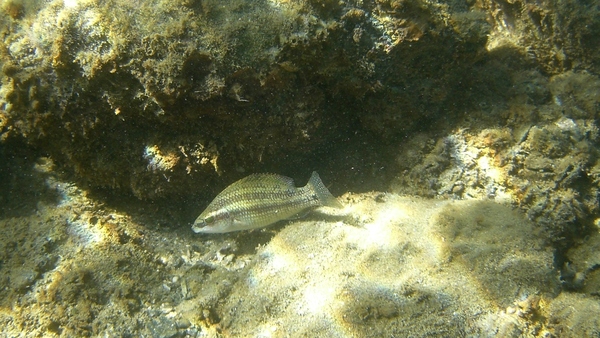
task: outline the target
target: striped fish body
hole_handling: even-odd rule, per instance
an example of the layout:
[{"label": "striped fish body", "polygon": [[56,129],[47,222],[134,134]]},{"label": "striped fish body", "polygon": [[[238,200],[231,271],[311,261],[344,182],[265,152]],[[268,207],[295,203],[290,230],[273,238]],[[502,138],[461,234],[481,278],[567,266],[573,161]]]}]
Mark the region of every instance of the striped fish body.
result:
[{"label": "striped fish body", "polygon": [[293,179],[284,176],[272,174],[254,174],[235,182],[222,191],[197,218],[192,226],[192,230],[197,233],[223,233],[242,230],[261,228],[282,220],[293,218],[316,207],[325,206],[341,208],[342,206],[323,184],[318,174],[314,171],[306,186],[298,188],[294,185]]}]

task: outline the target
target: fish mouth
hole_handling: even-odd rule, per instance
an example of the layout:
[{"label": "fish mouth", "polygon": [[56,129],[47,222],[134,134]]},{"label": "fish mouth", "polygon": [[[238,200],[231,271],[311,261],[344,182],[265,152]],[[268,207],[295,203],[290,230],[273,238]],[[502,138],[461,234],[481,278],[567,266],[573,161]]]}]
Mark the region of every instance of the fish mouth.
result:
[{"label": "fish mouth", "polygon": [[194,233],[223,233],[223,231],[219,231],[219,230],[209,226],[200,227],[196,226],[192,226],[192,229]]},{"label": "fish mouth", "polygon": [[211,226],[207,225],[203,220],[201,221],[196,222],[192,225],[192,229],[194,233],[221,233],[224,231],[219,231],[218,227]]},{"label": "fish mouth", "polygon": [[192,230],[196,233],[206,232],[206,224],[203,222],[197,222],[192,225]]}]

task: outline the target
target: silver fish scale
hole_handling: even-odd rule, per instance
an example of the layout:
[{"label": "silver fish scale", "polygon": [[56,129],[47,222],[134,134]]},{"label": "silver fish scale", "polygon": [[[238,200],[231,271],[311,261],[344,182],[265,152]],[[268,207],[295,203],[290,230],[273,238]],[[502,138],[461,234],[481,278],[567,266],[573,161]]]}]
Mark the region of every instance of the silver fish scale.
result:
[{"label": "silver fish scale", "polygon": [[222,207],[234,218],[245,223],[252,222],[255,226],[260,227],[270,224],[282,219],[286,219],[299,213],[307,208],[319,206],[318,200],[309,198],[310,192],[303,188],[295,188],[283,191],[273,190],[267,187],[257,186],[253,187],[249,185],[248,189],[256,189],[252,192],[242,191],[227,196]]}]

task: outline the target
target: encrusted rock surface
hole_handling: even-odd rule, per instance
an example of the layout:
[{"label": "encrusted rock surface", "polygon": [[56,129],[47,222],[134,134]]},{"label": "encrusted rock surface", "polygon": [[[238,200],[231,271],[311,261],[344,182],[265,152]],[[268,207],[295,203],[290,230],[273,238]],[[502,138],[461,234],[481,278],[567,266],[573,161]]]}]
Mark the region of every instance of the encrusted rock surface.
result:
[{"label": "encrusted rock surface", "polygon": [[[424,336],[435,332],[448,335],[467,333],[475,335],[492,335],[496,332],[552,332],[552,326],[564,328],[585,317],[580,314],[574,317],[559,308],[550,312],[539,304],[551,304],[560,289],[559,272],[553,265],[553,252],[546,240],[520,212],[491,201],[432,200],[381,193],[347,194],[340,199],[347,207],[343,210],[315,212],[307,219],[276,226],[260,231],[201,236],[192,234],[189,228],[155,225],[155,219],[139,213],[130,215],[97,204],[81,189],[61,181],[52,173],[52,162],[38,162],[32,175],[40,175],[41,181],[60,196],[56,202],[39,204],[33,211],[0,220],[1,299],[0,332],[9,336],[21,334],[46,336],[107,336],[122,335],[162,337],[294,336],[342,336],[367,334]],[[589,306],[584,299],[580,302],[569,299],[571,306]],[[545,321],[549,313],[556,321]]]},{"label": "encrusted rock surface", "polygon": [[[130,334],[134,336],[263,335],[363,335],[372,328],[382,335],[424,335],[427,328],[446,335],[577,337],[598,335],[600,176],[598,115],[600,111],[600,7],[573,1],[485,0],[480,1],[390,0],[354,1],[204,0],[122,1],[68,0],[3,0],[0,5],[0,254],[0,328],[39,335],[74,336]],[[336,196],[345,193],[351,216],[321,215],[288,227],[207,237],[193,235],[188,224],[223,187],[252,172],[275,172],[303,181],[316,169]],[[257,290],[270,291],[248,303],[243,298]],[[422,223],[402,220],[409,208]],[[285,266],[293,280],[278,279]],[[320,288],[310,281],[321,278],[328,287]],[[322,272],[313,261],[333,265]],[[426,282],[414,276],[415,270],[431,278]],[[245,313],[243,317],[231,316],[236,309]]]},{"label": "encrusted rock surface", "polygon": [[[142,199],[185,197],[204,191],[206,197],[248,172],[269,171],[302,175],[298,163],[331,171],[345,171],[339,184],[346,187],[360,179],[353,168],[371,174],[374,186],[382,188],[393,171],[388,162],[379,159],[390,151],[374,145],[378,143],[392,144],[435,121],[451,122],[456,115],[482,105],[496,105],[511,95],[511,88],[523,65],[547,68],[551,52],[542,49],[540,59],[529,58],[527,47],[530,39],[545,40],[531,27],[537,14],[543,24],[553,18],[553,26],[572,11],[543,14],[560,8],[498,2],[374,1],[226,1],[180,1],[141,2],[54,1],[45,3],[11,0],[3,3],[2,31],[6,41],[0,53],[2,64],[0,125],[2,138],[21,137],[50,156],[75,179],[94,188],[103,187],[131,193]],[[570,59],[594,59],[587,40],[578,40],[583,44],[562,52]],[[575,23],[554,33],[543,31],[561,42],[575,33],[590,36]],[[354,158],[368,158],[373,151],[377,152],[359,168]],[[547,100],[547,93],[534,93],[537,100]],[[315,157],[329,157],[330,161],[316,161]],[[511,19],[520,25],[506,27]],[[566,67],[551,67],[551,71],[561,71]]]}]

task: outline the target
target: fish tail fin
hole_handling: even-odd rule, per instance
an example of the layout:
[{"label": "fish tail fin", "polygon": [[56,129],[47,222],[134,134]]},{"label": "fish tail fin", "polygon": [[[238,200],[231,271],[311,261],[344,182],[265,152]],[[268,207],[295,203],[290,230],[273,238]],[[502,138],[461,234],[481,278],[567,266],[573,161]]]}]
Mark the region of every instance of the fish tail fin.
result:
[{"label": "fish tail fin", "polygon": [[343,205],[334,197],[323,183],[319,176],[317,172],[313,171],[311,176],[307,184],[310,189],[315,192],[320,203],[324,206],[336,208],[343,208]]}]

